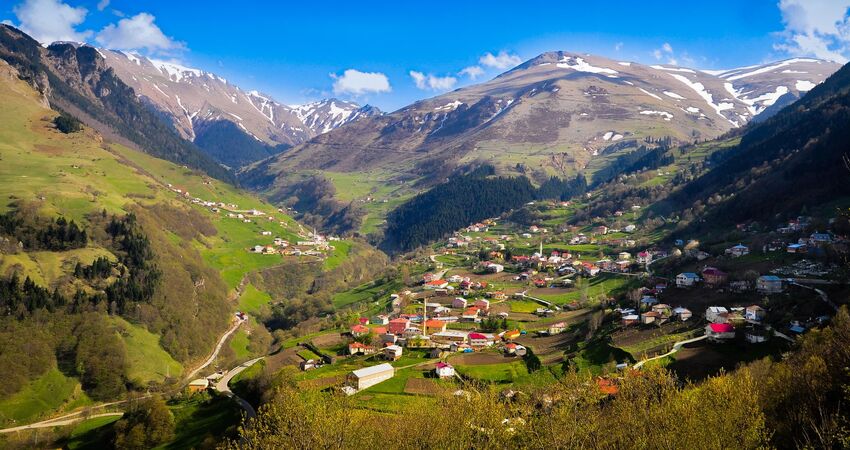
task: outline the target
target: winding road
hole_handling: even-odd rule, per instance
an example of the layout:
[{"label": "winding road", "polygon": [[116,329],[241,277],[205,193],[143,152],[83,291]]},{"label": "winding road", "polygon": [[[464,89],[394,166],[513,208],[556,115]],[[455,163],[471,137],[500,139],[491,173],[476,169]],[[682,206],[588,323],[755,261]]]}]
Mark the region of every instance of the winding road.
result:
[{"label": "winding road", "polygon": [[648,358],[636,363],[633,367],[635,369],[639,369],[645,364],[651,361],[661,359],[674,354],[680,350],[682,346],[691,343],[700,341],[705,339],[709,336],[706,335],[701,336],[685,340],[674,343],[673,348],[667,353],[650,358]]},{"label": "winding road", "polygon": [[246,369],[250,367],[266,357],[260,357],[248,361],[228,371],[223,377],[218,380],[214,386],[214,389],[226,396],[233,398],[246,412],[248,420],[256,417],[256,412],[250,403],[233,393],[229,386],[230,380]]},{"label": "winding road", "polygon": [[[130,400],[122,400],[91,406],[86,409],[56,417],[33,423],[9,428],[0,429],[0,433],[8,433],[33,429],[70,425],[79,421],[90,418],[112,416],[122,416],[124,412],[108,412],[89,415],[84,415],[84,412],[123,404]],[[217,357],[226,340],[248,319],[239,319],[237,318],[234,323],[220,338],[214,349],[207,359],[200,365],[191,371],[184,379],[184,383],[181,383],[181,388],[199,372],[210,365]],[[228,372],[228,375],[235,371],[227,380],[228,381],[234,376],[261,358],[252,361],[248,366],[241,367],[249,363],[244,363],[236,368]],[[246,404],[253,412],[253,408],[241,399],[236,397],[237,400],[244,409]],[[137,398],[136,400],[151,397],[151,393]]]}]

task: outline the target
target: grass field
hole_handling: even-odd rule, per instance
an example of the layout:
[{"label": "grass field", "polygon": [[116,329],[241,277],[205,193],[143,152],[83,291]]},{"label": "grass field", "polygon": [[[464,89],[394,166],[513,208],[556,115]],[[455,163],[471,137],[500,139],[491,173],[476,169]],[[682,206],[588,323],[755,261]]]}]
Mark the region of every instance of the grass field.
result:
[{"label": "grass field", "polygon": [[229,345],[238,360],[247,360],[251,355],[249,348],[248,350],[249,340],[248,335],[244,329],[240,329],[232,335],[229,341]]},{"label": "grass field", "polygon": [[111,429],[110,425],[119,420],[122,416],[107,416],[88,419],[78,423],[73,429],[64,445],[68,450],[107,448],[111,443]]},{"label": "grass field", "polygon": [[42,376],[29,382],[22,390],[8,398],[0,401],[0,422],[5,424],[28,423],[46,414],[79,406],[84,406],[92,402],[82,391],[78,380],[67,377],[56,368],[52,368]]},{"label": "grass field", "polygon": [[362,302],[373,301],[389,297],[389,295],[398,290],[403,286],[400,280],[394,280],[391,282],[374,284],[374,282],[365,283],[350,290],[336,294],[333,298],[333,306],[338,309]]},{"label": "grass field", "polygon": [[324,261],[324,270],[332,270],[341,264],[348,256],[351,249],[352,243],[348,241],[336,241],[331,243],[334,249],[333,253]]},{"label": "grass field", "polygon": [[456,365],[455,368],[458,373],[465,377],[483,381],[498,383],[510,383],[528,375],[528,371],[524,362],[520,359],[509,362],[497,364],[477,365]]},{"label": "grass field", "polygon": [[239,299],[239,306],[240,310],[251,314],[258,312],[261,308],[270,303],[272,299],[270,295],[255,288],[252,284],[248,284],[244,289]]},{"label": "grass field", "polygon": [[[587,297],[590,299],[597,298],[601,296],[609,296],[627,287],[633,281],[630,277],[617,275],[605,274],[589,279],[587,291]],[[560,305],[567,304],[579,300],[582,294],[580,289],[572,288],[569,292],[553,294],[547,292],[547,288],[541,288],[530,291],[529,295]]]},{"label": "grass field", "polygon": [[182,374],[183,369],[182,365],[171,357],[159,344],[159,336],[152,333],[140,326],[134,325],[119,317],[112,316],[113,321],[127,349],[128,365],[128,378],[138,386],[145,386],[150,382],[163,382],[167,376],[178,377]]}]

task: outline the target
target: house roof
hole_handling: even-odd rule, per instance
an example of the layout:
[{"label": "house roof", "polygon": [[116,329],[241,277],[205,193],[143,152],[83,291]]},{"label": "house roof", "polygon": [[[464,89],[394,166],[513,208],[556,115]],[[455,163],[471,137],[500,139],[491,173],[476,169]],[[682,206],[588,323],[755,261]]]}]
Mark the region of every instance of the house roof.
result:
[{"label": "house roof", "polygon": [[361,378],[369,376],[374,375],[388,371],[394,371],[393,366],[387,363],[377,365],[355,370],[351,373],[359,378]]},{"label": "house roof", "polygon": [[764,281],[781,281],[781,280],[778,276],[772,275],[762,275],[764,276],[760,276],[759,278]]},{"label": "house roof", "polygon": [[426,283],[426,285],[435,286],[441,286],[448,283],[444,280],[440,279],[432,281]]},{"label": "house roof", "polygon": [[702,272],[703,275],[707,275],[722,276],[727,275],[726,273],[716,268],[712,267],[706,267]]},{"label": "house roof", "polygon": [[359,342],[352,342],[354,343],[350,343],[348,346],[350,349],[355,348],[362,348],[367,349],[365,348],[370,348],[370,346],[363,344]]},{"label": "house roof", "polygon": [[479,340],[483,339],[487,339],[489,338],[485,335],[481,333],[473,332],[468,335],[469,339],[474,339]]},{"label": "house roof", "polygon": [[681,273],[678,275],[679,277],[692,278],[698,278],[697,274],[690,272],[684,272],[686,273]]},{"label": "house roof", "polygon": [[358,324],[351,327],[351,331],[357,333],[367,333],[369,332],[369,328],[363,325]]},{"label": "house roof", "polygon": [[430,319],[425,322],[425,326],[431,328],[442,328],[446,326],[446,322],[434,319]]},{"label": "house roof", "polygon": [[443,361],[439,362],[434,366],[438,369],[447,368],[453,368],[453,366],[445,362],[441,362]]},{"label": "house roof", "polygon": [[726,333],[734,331],[734,327],[727,323],[713,323],[709,325],[712,332],[719,333]]}]

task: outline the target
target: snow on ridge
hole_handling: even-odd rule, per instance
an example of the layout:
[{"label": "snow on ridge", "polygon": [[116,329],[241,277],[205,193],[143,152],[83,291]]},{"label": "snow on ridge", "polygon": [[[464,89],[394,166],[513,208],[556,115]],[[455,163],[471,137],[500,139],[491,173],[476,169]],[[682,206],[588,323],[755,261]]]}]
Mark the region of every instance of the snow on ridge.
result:
[{"label": "snow on ridge", "polygon": [[659,100],[663,100],[662,99],[661,97],[646,90],[642,88],[637,88],[641,91],[647,95]]},{"label": "snow on ridge", "polygon": [[649,67],[658,70],[660,70],[678,72],[692,73],[696,73],[694,70],[686,68],[676,67],[668,67],[660,65],[653,65]]},{"label": "snow on ridge", "polygon": [[641,116],[642,115],[657,115],[663,117],[665,121],[669,121],[674,117],[671,113],[663,111],[647,110],[644,110],[640,111]]},{"label": "snow on ridge", "polygon": [[456,100],[451,102],[450,102],[442,106],[434,108],[434,111],[446,111],[444,110],[452,111],[456,110],[459,107],[465,103],[458,101],[460,100]]},{"label": "snow on ridge", "polygon": [[797,80],[795,86],[796,89],[801,92],[806,92],[812,89],[816,86],[816,84],[808,80]]},{"label": "snow on ridge", "polygon": [[711,93],[706,90],[704,85],[700,82],[694,82],[682,75],[671,73],[669,75],[679,81],[686,85],[696,92],[701,97],[705,100],[708,105],[712,107],[718,115],[731,123],[737,127],[738,123],[730,120],[721,113],[721,111],[734,108],[733,103],[723,102],[719,104],[715,104]]},{"label": "snow on ridge", "polygon": [[187,67],[175,63],[152,59],[148,59],[159,71],[167,74],[167,77],[173,81],[179,82],[184,78],[191,76],[196,77],[200,77],[203,73],[201,70]]},{"label": "snow on ridge", "polygon": [[562,68],[572,69],[576,71],[583,72],[601,74],[605,74],[611,76],[618,74],[618,72],[612,69],[594,66],[586,62],[583,58],[577,57],[570,57],[564,56],[556,66]]},{"label": "snow on ridge", "polygon": [[679,100],[683,100],[686,98],[674,92],[669,91],[665,91],[662,93],[672,98]]},{"label": "snow on ridge", "polygon": [[607,141],[611,139],[614,134],[614,132],[612,131],[607,131],[603,136],[603,140]]},{"label": "snow on ridge", "polygon": [[618,64],[622,66],[629,67],[631,66],[631,62],[618,62]]},{"label": "snow on ridge", "polygon": [[804,58],[794,58],[785,60],[778,63],[760,67],[758,69],[743,73],[739,73],[729,76],[724,76],[727,80],[734,81],[739,79],[773,71],[792,64],[804,62],[818,62],[818,59]]}]

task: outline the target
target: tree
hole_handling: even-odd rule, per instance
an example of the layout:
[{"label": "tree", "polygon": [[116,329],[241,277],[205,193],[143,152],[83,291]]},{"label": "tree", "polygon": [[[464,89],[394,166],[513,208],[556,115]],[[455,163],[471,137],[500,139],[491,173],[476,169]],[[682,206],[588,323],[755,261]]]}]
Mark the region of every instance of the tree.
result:
[{"label": "tree", "polygon": [[173,415],[162,398],[156,396],[141,401],[123,416],[114,426],[115,435],[113,442],[115,448],[130,450],[151,448],[172,440],[174,435],[174,419]]}]

